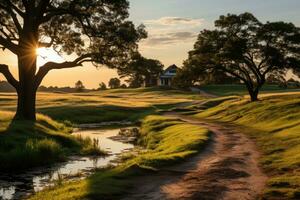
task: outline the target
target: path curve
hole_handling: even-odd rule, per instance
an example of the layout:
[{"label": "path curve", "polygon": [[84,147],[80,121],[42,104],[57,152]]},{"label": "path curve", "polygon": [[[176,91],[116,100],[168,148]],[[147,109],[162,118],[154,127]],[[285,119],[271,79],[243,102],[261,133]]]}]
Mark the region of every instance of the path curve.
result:
[{"label": "path curve", "polygon": [[215,200],[254,200],[258,199],[264,188],[267,178],[260,169],[258,164],[259,154],[253,142],[231,125],[218,124],[203,122],[191,117],[174,114],[168,115],[178,118],[189,123],[208,128],[213,134],[213,138],[209,147],[203,152],[196,156],[189,159],[181,164],[163,169],[156,173],[136,178],[134,181],[134,189],[122,200]]}]

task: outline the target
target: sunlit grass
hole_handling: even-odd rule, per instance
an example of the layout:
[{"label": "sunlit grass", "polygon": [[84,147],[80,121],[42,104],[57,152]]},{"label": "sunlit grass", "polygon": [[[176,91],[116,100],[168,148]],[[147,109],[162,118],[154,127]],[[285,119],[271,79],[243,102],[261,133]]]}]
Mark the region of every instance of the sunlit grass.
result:
[{"label": "sunlit grass", "polygon": [[[125,120],[134,121],[156,111],[154,110],[159,109],[165,106],[191,101],[195,99],[204,99],[200,95],[192,93],[173,90],[167,90],[155,88],[141,88],[139,89],[122,89],[101,91],[97,92],[81,93],[38,93],[37,98],[37,111],[56,120],[62,121],[68,121],[75,124],[86,123],[93,123],[109,121],[120,121]],[[16,111],[16,95],[8,93],[0,93],[0,110]]]}]

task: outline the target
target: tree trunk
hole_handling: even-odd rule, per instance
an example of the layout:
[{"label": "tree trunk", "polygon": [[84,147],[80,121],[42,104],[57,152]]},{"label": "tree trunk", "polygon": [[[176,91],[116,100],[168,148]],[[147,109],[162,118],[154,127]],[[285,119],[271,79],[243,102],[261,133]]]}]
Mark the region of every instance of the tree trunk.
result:
[{"label": "tree trunk", "polygon": [[249,94],[252,102],[258,101],[258,98],[259,90],[261,87],[262,86],[254,87],[253,88],[253,84],[247,83],[247,82],[245,83]]},{"label": "tree trunk", "polygon": [[17,111],[15,117],[15,119],[23,120],[27,120],[36,121],[36,112],[35,108],[36,102],[36,92],[38,86],[36,82],[37,57],[36,50],[39,46],[38,24],[33,9],[29,15],[26,15],[24,19],[24,23],[22,32],[20,34],[19,44],[18,61],[19,81],[19,85],[17,89],[18,98]]},{"label": "tree trunk", "polygon": [[20,120],[26,120],[35,121],[36,119],[36,108],[35,110],[36,102],[36,90],[34,90],[34,88],[27,85],[19,91],[18,92],[18,98],[17,111],[15,117],[15,119]]},{"label": "tree trunk", "polygon": [[251,99],[252,102],[258,101],[258,91],[251,91],[253,90],[249,91],[249,92]]},{"label": "tree trunk", "polygon": [[[36,66],[36,59],[35,48],[29,52],[26,52],[22,55],[18,57],[19,79],[19,87],[17,90],[18,98],[17,111],[15,117],[15,119],[22,120],[28,120],[35,121],[36,119],[36,108],[35,110],[36,102],[36,94],[37,88],[35,80]],[[33,51],[34,53],[31,52]]]}]

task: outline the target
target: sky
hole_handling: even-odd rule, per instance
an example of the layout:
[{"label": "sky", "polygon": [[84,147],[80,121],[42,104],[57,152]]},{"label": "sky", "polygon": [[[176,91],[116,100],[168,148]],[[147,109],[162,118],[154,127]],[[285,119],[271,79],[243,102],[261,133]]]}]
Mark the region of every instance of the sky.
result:
[{"label": "sky", "polygon": [[[137,25],[142,24],[146,25],[146,29],[148,32],[148,38],[140,42],[139,49],[144,57],[160,60],[166,67],[172,64],[181,66],[183,61],[187,58],[188,53],[193,47],[199,32],[204,29],[212,29],[214,26],[214,22],[219,16],[229,13],[239,14],[245,12],[252,12],[261,22],[272,21],[281,21],[292,22],[300,27],[300,0],[150,0],[129,0],[130,4],[130,19]],[[84,67],[52,71],[47,75],[42,84],[46,86],[74,86],[76,81],[81,80],[87,88],[97,88],[100,82],[107,83],[110,78],[118,76],[115,70],[108,69],[104,67],[97,69],[89,64],[85,64]],[[16,77],[17,71],[16,66],[17,64],[15,56],[5,52],[0,52],[0,63],[4,63],[9,65],[12,72]],[[4,80],[4,76],[0,75],[0,80]],[[41,58],[39,62],[43,62]]]}]

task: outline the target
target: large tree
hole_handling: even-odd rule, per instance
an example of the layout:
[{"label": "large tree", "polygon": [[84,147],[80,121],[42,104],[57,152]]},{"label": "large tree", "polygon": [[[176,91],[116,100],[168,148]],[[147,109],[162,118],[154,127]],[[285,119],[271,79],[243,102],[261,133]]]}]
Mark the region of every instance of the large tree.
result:
[{"label": "large tree", "polygon": [[76,92],[83,92],[85,89],[85,87],[82,81],[78,80],[75,84],[75,88]]},{"label": "large tree", "polygon": [[132,57],[131,61],[125,66],[118,71],[119,74],[121,78],[128,78],[126,81],[128,82],[130,87],[141,87],[144,82],[146,86],[152,86],[151,84],[154,79],[157,80],[157,79],[159,75],[163,70],[164,66],[160,61],[143,57],[140,53],[135,53]]},{"label": "large tree", "polygon": [[120,88],[121,84],[121,83],[120,79],[116,78],[112,78],[110,79],[108,84],[111,89],[115,89]]},{"label": "large tree", "polygon": [[265,83],[267,77],[274,73],[284,74],[288,68],[292,68],[296,69],[299,63],[300,55],[300,29],[291,23],[279,22],[272,22],[262,23],[250,13],[244,13],[240,15],[229,14],[226,16],[222,16],[215,22],[216,30],[203,30],[199,35],[193,51],[189,52],[189,59],[184,63],[188,67],[197,69],[199,73],[214,70],[221,70],[225,73],[237,78],[247,86],[252,101],[258,100],[258,94],[260,90]]},{"label": "large tree", "polygon": [[[70,68],[81,66],[86,62],[91,62],[96,66],[100,66],[105,65],[112,68],[116,68],[124,66],[129,59],[131,54],[137,47],[137,42],[146,36],[143,25],[135,29],[133,23],[127,20],[129,4],[127,0],[17,0],[0,0],[0,48],[8,50],[17,56],[18,60],[18,66],[19,76],[16,80],[11,73],[8,66],[4,64],[0,64],[0,71],[11,85],[16,88],[18,96],[18,103],[16,115],[17,119],[35,120],[35,113],[36,91],[43,79],[50,70]],[[49,62],[37,69],[37,58],[36,49],[43,47],[51,48],[62,54],[72,55],[76,59],[61,63]]]}]

